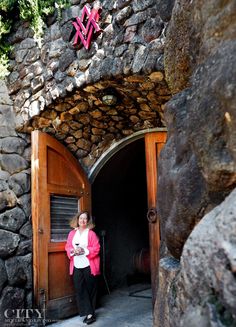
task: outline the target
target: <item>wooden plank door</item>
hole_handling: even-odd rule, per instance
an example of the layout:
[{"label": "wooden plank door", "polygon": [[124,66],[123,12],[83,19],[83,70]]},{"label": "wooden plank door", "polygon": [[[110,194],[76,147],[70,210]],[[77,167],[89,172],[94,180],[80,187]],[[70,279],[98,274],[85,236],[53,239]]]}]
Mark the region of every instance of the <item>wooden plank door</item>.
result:
[{"label": "wooden plank door", "polygon": [[148,206],[148,213],[147,215],[149,223],[149,232],[150,254],[151,272],[152,292],[153,306],[156,298],[157,282],[157,276],[159,260],[160,234],[159,218],[157,215],[156,207],[157,197],[157,188],[158,166],[158,159],[161,149],[165,143],[166,139],[166,131],[161,131],[159,132],[150,133],[145,135],[145,143],[146,165],[147,186]]},{"label": "wooden plank door", "polygon": [[71,278],[69,275],[69,261],[65,252],[65,243],[68,233],[71,229],[69,226],[69,221],[78,210],[90,210],[91,205],[90,200],[90,185],[84,172],[78,162],[66,148],[54,138],[45,133],[38,131],[32,131],[32,213],[33,235],[33,262],[34,296],[36,306],[43,310],[46,309],[46,318],[54,319],[58,319],[69,316],[76,313],[76,307],[73,287]]}]

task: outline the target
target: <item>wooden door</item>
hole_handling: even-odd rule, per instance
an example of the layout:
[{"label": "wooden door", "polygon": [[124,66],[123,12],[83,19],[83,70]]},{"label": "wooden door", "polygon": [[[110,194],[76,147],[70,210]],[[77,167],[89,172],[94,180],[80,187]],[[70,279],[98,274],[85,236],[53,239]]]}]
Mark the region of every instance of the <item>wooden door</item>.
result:
[{"label": "wooden door", "polygon": [[159,218],[157,214],[156,208],[157,196],[157,187],[158,165],[158,158],[161,150],[166,140],[166,131],[161,131],[159,132],[150,133],[145,135],[145,143],[146,165],[147,186],[148,204],[148,212],[147,216],[149,223],[149,233],[150,253],[151,271],[152,293],[153,304],[155,303],[157,286],[157,276],[159,260],[160,234]]},{"label": "wooden door", "polygon": [[90,186],[86,176],[78,162],[64,146],[52,137],[45,133],[38,131],[32,131],[32,213],[33,235],[33,267],[34,289],[35,305],[41,309],[46,309],[46,318],[57,319],[69,316],[76,313],[76,307],[73,287],[71,278],[69,275],[69,261],[65,252],[65,241],[70,230],[69,221],[78,210],[90,210]]}]

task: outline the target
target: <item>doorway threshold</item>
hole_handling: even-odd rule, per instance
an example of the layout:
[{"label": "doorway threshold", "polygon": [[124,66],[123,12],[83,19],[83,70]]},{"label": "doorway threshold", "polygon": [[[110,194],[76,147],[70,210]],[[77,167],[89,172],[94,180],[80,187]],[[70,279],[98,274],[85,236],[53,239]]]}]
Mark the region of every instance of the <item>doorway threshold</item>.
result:
[{"label": "doorway threshold", "polygon": [[[104,295],[100,301],[100,307],[96,311],[97,321],[93,323],[93,327],[152,327],[153,324],[152,309],[151,288],[144,284],[138,284],[112,291],[110,295]],[[59,321],[47,326],[54,327],[72,327],[76,326],[78,327],[87,326],[83,322],[84,317],[76,316],[68,319]],[[140,294],[142,296],[136,296]]]}]

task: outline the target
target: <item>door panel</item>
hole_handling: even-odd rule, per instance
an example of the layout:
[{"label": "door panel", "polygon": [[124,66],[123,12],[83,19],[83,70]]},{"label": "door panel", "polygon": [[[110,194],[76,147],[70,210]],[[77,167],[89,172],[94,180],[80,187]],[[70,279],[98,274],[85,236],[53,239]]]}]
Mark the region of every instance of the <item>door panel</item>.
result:
[{"label": "door panel", "polygon": [[146,165],[147,186],[148,202],[149,224],[149,235],[150,251],[151,271],[152,291],[153,305],[156,299],[157,281],[157,276],[159,260],[160,234],[159,218],[156,213],[157,191],[158,164],[158,158],[161,150],[165,143],[166,139],[166,131],[159,131],[161,132],[150,133],[145,135],[145,143]]},{"label": "door panel", "polygon": [[[74,292],[71,278],[69,275],[69,261],[65,252],[65,243],[66,237],[70,229],[69,225],[69,221],[78,210],[90,210],[91,205],[90,200],[90,185],[84,172],[77,161],[65,147],[52,137],[39,131],[34,131],[32,134],[32,208],[33,242],[34,292],[36,305],[42,309],[46,309],[47,318],[59,319],[73,314],[77,311],[75,303]],[[51,234],[51,226],[53,226],[53,230]]]}]

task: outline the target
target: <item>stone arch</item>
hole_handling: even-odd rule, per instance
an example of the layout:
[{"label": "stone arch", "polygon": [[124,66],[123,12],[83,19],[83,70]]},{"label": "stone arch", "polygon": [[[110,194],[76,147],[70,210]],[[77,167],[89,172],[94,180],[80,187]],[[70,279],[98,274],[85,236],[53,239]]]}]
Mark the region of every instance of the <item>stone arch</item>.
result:
[{"label": "stone arch", "polygon": [[144,135],[148,133],[162,131],[166,131],[166,128],[154,128],[150,129],[146,129],[136,132],[131,135],[124,138],[114,143],[104,152],[93,166],[89,173],[89,179],[91,183],[92,184],[96,177],[99,172],[109,159],[123,148],[129,144],[139,139],[144,137]]}]

